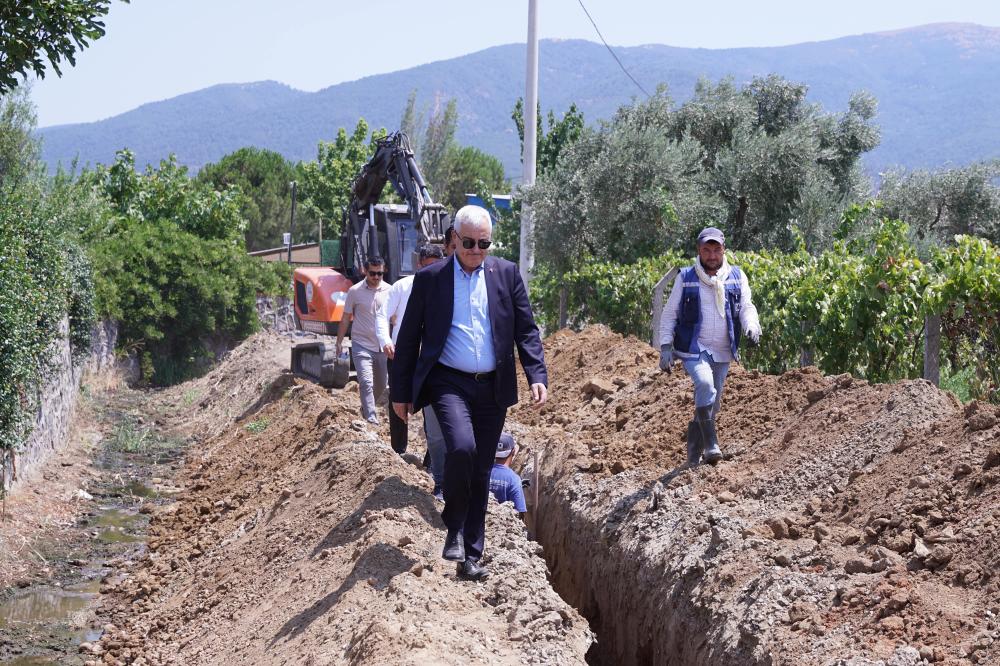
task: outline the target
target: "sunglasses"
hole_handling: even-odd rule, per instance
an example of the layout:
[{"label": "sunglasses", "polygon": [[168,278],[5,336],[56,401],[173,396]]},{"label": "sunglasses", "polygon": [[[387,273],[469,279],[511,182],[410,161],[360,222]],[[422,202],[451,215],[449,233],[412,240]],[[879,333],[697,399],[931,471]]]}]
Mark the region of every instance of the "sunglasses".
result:
[{"label": "sunglasses", "polygon": [[478,241],[472,238],[460,237],[462,246],[465,249],[471,249],[478,244],[479,249],[484,250],[488,249],[492,245],[492,241],[487,239],[479,239]]},{"label": "sunglasses", "polygon": [[368,271],[367,274],[373,276],[378,276],[380,277],[384,275],[384,271]]}]

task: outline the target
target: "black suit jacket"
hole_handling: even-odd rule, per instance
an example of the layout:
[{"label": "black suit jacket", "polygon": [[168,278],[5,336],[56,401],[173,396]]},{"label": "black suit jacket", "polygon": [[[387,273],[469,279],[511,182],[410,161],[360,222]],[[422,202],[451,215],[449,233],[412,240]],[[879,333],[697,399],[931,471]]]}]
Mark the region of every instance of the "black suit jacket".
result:
[{"label": "black suit jacket", "polygon": [[[457,259],[453,256],[446,261],[439,261],[417,272],[397,340],[390,381],[392,402],[413,403],[415,411],[428,404],[429,398],[422,390],[426,377],[440,358],[451,327],[454,298],[454,265]],[[495,394],[498,406],[509,407],[518,401],[513,350],[517,347],[520,360],[529,384],[548,384],[542,345],[523,281],[515,263],[487,255],[483,265],[488,297],[489,314],[496,360]]]}]

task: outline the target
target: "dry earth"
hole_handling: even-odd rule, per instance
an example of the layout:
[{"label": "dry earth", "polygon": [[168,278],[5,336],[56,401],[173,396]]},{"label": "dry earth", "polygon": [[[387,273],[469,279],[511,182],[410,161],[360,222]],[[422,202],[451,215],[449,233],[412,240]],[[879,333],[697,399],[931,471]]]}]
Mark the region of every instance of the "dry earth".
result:
[{"label": "dry earth", "polygon": [[689,380],[681,370],[665,376],[648,345],[595,326],[577,334],[562,331],[545,340],[553,398],[540,412],[522,404],[508,420],[524,447],[523,464],[538,454],[540,492],[528,523],[545,548],[529,540],[512,510],[491,504],[486,557],[494,576],[480,585],[456,580],[453,566],[439,559],[443,530],[426,471],[390,451],[387,428],[375,429],[358,420],[356,385],[331,393],[287,375],[288,341],[265,333],[250,339],[205,378],[148,396],[148,408],[167,430],[196,437],[181,473],[169,482],[180,490],[178,502],[153,509],[148,555],[104,584],[103,609],[110,621],[101,640],[82,649],[94,664],[380,664],[553,663],[634,664],[886,665],[1000,663],[1000,515],[1000,414],[993,405],[960,402],[924,381],[875,386],[848,376],[824,377],[812,367],[773,377],[733,367],[719,426],[727,461],[690,470],[683,466],[683,437],[693,407]]},{"label": "dry earth", "polygon": [[975,402],[966,406],[923,380],[876,386],[847,376],[824,377],[813,367],[771,377],[733,367],[718,428],[729,461],[689,470],[682,466],[685,430],[693,409],[689,379],[681,369],[669,376],[658,371],[656,356],[645,343],[595,327],[578,334],[559,332],[545,342],[554,399],[540,414],[521,406],[512,414],[529,446],[543,451],[541,500],[537,528],[548,557],[556,589],[588,618],[600,638],[591,658],[605,664],[834,664],[999,663],[1000,553],[1000,429],[996,407]]},{"label": "dry earth", "polygon": [[190,407],[176,406],[164,412],[209,435],[189,452],[187,465],[176,483],[185,489],[181,499],[152,516],[148,559],[103,590],[112,621],[100,642],[82,647],[105,663],[248,664],[461,664],[582,663],[593,638],[586,622],[551,589],[540,547],[526,538],[523,524],[511,508],[494,506],[488,523],[490,549],[484,560],[494,574],[481,584],[456,579],[454,565],[439,558],[444,533],[427,472],[401,459],[384,442],[388,432],[372,430],[357,418],[357,389],[329,392],[280,372],[288,349],[279,337],[257,336],[231,355],[216,371],[201,380],[158,396],[162,408],[187,395]]}]

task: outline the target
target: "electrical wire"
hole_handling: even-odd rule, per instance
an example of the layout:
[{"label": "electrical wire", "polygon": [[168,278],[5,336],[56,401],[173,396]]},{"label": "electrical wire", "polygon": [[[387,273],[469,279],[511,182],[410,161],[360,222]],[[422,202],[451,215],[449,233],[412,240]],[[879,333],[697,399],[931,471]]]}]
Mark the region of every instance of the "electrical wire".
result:
[{"label": "electrical wire", "polygon": [[652,97],[633,76],[626,68],[618,57],[606,41],[593,18],[585,6],[582,0],[577,1],[590,21],[602,42],[622,70],[626,75],[647,97]]}]

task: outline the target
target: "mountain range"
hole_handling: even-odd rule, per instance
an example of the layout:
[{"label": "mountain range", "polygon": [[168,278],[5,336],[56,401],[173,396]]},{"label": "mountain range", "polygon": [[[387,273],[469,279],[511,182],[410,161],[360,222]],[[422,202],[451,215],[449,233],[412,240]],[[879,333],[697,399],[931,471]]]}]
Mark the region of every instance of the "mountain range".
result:
[{"label": "mountain range", "polygon": [[[156,163],[171,153],[194,170],[245,145],[274,149],[293,161],[315,159],[318,140],[333,140],[339,127],[352,128],[362,116],[374,127],[397,128],[410,91],[417,91],[418,105],[426,109],[455,97],[459,113],[457,140],[500,157],[510,177],[520,175],[518,136],[510,116],[515,102],[524,93],[525,45],[510,43],[455,58],[399,70],[334,85],[315,92],[303,92],[274,81],[218,85],[140,107],[102,121],[40,128],[44,158],[51,168],[78,158],[81,165],[111,162],[115,151],[127,146],[136,153],[137,164]],[[868,90],[878,99],[882,144],[865,158],[866,169],[873,175],[889,167],[934,168],[1000,157],[1000,29],[972,24],[934,24],[913,28],[777,47],[725,49],[680,48],[661,45],[614,48],[622,63],[647,91],[664,82],[678,104],[690,97],[699,78],[715,81],[728,76],[740,84],[773,72],[809,86],[808,98],[830,112],[843,112],[853,91]],[[545,40],[540,43],[539,96],[543,114],[552,109],[559,115],[575,102],[590,125],[612,116],[617,108],[643,93],[627,78],[603,45],[581,40]]]}]

